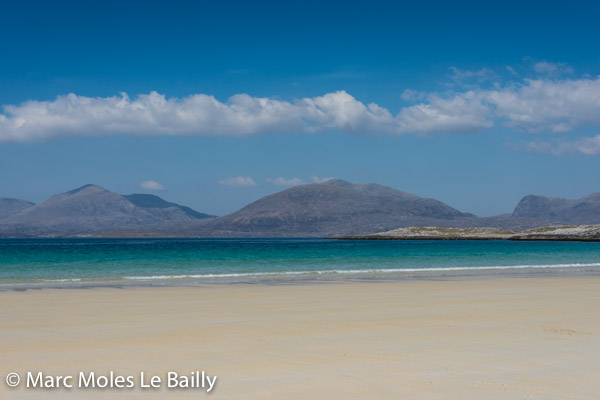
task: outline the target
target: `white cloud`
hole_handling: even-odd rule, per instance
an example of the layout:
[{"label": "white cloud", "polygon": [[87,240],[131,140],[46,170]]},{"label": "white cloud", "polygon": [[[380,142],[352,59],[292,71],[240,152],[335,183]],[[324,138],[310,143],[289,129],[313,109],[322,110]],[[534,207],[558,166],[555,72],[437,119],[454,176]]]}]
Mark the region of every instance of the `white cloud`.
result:
[{"label": "white cloud", "polygon": [[580,153],[587,155],[600,155],[600,135],[593,137],[586,137],[572,143],[574,150]]},{"label": "white cloud", "polygon": [[395,119],[396,123],[396,133],[420,133],[455,132],[459,133],[479,131],[493,126],[492,115],[488,105],[484,104],[478,92],[469,91],[447,98],[443,98],[435,94],[431,95],[428,103],[423,103],[403,108]]},{"label": "white cloud", "polygon": [[157,182],[152,180],[141,182],[139,186],[143,189],[156,191],[165,190],[164,186]]},{"label": "white cloud", "polygon": [[595,135],[597,136],[583,138],[569,144],[576,152],[587,155],[596,155],[600,154],[600,135]]},{"label": "white cloud", "polygon": [[541,75],[556,76],[564,74],[570,74],[574,73],[573,68],[564,63],[556,63],[544,61],[537,62],[532,66],[535,72]]},{"label": "white cloud", "polygon": [[552,81],[546,80],[527,80],[523,85],[507,87],[500,90],[478,92],[481,102],[488,106],[494,113],[496,117],[504,120],[507,125],[528,132],[547,130],[558,132],[565,132],[580,124],[600,125],[600,78],[587,79]]},{"label": "white cloud", "polygon": [[322,183],[336,178],[333,177],[319,177],[315,175],[311,175],[311,180],[316,183]]},{"label": "white cloud", "polygon": [[58,97],[53,101],[30,101],[17,105],[4,106],[4,114],[0,114],[0,141],[23,141],[44,140],[58,137],[126,134],[140,136],[163,135],[214,136],[240,136],[264,133],[311,132],[335,130],[351,133],[381,133],[394,134],[448,132],[486,128],[492,124],[484,115],[473,115],[481,110],[467,108],[468,93],[446,100],[433,95],[430,102],[404,108],[395,116],[388,110],[374,103],[363,104],[345,91],[339,91],[312,98],[304,98],[291,102],[273,99],[252,97],[244,94],[236,95],[224,103],[209,95],[198,94],[183,98],[168,98],[155,92],[131,99],[124,93],[116,97],[94,98],[70,94]]},{"label": "white cloud", "polygon": [[288,186],[286,187],[293,186],[302,185],[304,182],[300,179],[296,177],[287,179],[289,178],[277,177],[279,178],[269,178],[265,179],[270,183],[277,186]]},{"label": "white cloud", "polygon": [[[116,135],[120,134],[137,135],[244,136],[265,133],[307,133],[333,130],[358,134],[388,134],[392,135],[479,132],[500,124],[525,132],[545,132],[566,133],[581,125],[600,125],[600,78],[554,79],[542,77],[506,83],[502,86],[486,89],[478,87],[469,90],[425,93],[408,90],[402,94],[403,99],[414,102],[395,113],[374,103],[365,104],[344,91],[339,91],[293,101],[254,97],[244,94],[235,95],[224,103],[209,95],[197,94],[182,98],[169,98],[155,92],[130,99],[125,93],[119,96],[90,98],[73,94],[58,97],[53,101],[30,101],[17,105],[5,105],[0,116],[0,141],[21,141],[44,140],[62,136]],[[491,74],[485,69],[473,72],[454,70],[456,74],[482,79]],[[537,66],[541,70],[550,70],[551,66]]]},{"label": "white cloud", "polygon": [[246,177],[240,176],[236,177],[234,177],[226,179],[220,180],[217,182],[221,185],[225,186],[248,187],[257,186],[257,184],[253,179],[253,178],[249,176]]},{"label": "white cloud", "polygon": [[521,146],[516,146],[516,148],[541,153],[558,155],[569,154],[600,155],[600,134],[593,137],[585,137],[574,141],[556,140],[551,142],[547,141],[532,141],[523,143]]},{"label": "white cloud", "polygon": [[0,115],[0,140],[10,140],[23,141],[50,138],[60,136],[72,136],[126,134],[142,136],[151,135],[188,135],[207,136],[230,135],[245,135],[257,133],[303,131],[306,127],[303,119],[306,108],[301,102],[294,104],[288,102],[263,98],[257,98],[242,94],[231,97],[227,103],[223,103],[208,95],[198,94],[183,98],[168,98],[155,92],[131,99],[124,93],[117,97],[93,98],[70,94],[58,97],[53,101],[29,101],[17,106],[12,105],[4,106],[4,115]]}]

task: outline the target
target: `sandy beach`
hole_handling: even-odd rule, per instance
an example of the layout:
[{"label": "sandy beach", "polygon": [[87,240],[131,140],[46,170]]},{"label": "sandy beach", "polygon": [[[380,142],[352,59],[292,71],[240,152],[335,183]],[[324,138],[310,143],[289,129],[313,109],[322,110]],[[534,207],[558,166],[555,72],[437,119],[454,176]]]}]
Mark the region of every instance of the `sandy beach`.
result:
[{"label": "sandy beach", "polygon": [[[37,290],[0,293],[0,351],[1,369],[0,398],[7,399],[156,398],[279,399],[597,399],[600,392],[600,278],[492,278],[445,281],[339,282],[280,285],[210,285],[199,287]],[[24,388],[27,372],[76,377],[82,371],[107,374],[112,370],[116,374],[135,377],[135,388]],[[164,387],[169,370],[189,375],[193,371],[203,371],[218,378],[210,394],[205,388],[177,389]],[[163,377],[161,388],[139,389],[139,373]],[[4,378],[13,371],[21,376],[21,385],[10,389]]]}]

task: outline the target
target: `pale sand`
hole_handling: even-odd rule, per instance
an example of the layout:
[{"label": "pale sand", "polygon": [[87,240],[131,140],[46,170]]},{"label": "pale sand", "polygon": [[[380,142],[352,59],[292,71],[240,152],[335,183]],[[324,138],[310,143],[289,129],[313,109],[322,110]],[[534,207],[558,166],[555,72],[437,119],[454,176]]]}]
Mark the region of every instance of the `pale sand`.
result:
[{"label": "pale sand", "polygon": [[[0,399],[156,398],[279,399],[600,399],[600,277],[584,278],[496,278],[456,281],[415,281],[276,285],[250,285],[161,288],[50,290],[0,293]],[[42,371],[52,374],[78,374],[79,370],[137,375],[141,371],[162,376],[169,369],[184,373],[199,369],[218,376],[216,387],[209,395],[199,389],[146,391],[138,389],[71,390],[9,389],[3,381],[7,372]]]}]

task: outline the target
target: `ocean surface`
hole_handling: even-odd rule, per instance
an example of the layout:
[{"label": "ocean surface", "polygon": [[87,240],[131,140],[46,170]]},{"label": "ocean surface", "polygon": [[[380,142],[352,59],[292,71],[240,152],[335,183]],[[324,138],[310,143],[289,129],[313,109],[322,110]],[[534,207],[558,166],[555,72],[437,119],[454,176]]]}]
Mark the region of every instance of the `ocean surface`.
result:
[{"label": "ocean surface", "polygon": [[317,280],[346,279],[376,279],[422,277],[444,277],[477,273],[525,273],[550,274],[579,272],[600,275],[600,243],[564,242],[456,241],[347,241],[316,239],[0,239],[0,287],[38,286],[112,284],[151,285],[209,283],[270,282],[304,279]]}]

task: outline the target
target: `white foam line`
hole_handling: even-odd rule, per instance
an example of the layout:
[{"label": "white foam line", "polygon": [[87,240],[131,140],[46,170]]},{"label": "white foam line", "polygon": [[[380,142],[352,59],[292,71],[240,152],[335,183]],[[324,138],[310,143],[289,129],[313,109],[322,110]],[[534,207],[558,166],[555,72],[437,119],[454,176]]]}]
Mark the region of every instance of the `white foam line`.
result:
[{"label": "white foam line", "polygon": [[157,280],[180,279],[195,279],[218,278],[274,276],[312,275],[355,274],[384,273],[388,272],[392,273],[399,272],[431,272],[454,271],[477,270],[496,270],[517,269],[536,268],[540,269],[553,268],[600,267],[600,263],[578,263],[574,264],[533,265],[501,266],[463,267],[411,268],[379,269],[357,270],[329,270],[307,271],[267,272],[245,273],[211,274],[166,275],[148,276],[127,276],[123,279],[132,280]]}]

